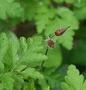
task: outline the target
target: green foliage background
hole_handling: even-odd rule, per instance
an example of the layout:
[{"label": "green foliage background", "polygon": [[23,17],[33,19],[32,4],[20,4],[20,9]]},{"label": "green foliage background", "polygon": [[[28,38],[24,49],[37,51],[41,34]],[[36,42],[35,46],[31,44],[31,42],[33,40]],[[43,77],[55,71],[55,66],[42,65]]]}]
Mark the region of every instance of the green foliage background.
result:
[{"label": "green foliage background", "polygon": [[[85,81],[86,73],[86,39],[86,8],[86,0],[0,0],[0,90],[86,90],[86,79]],[[46,40],[50,34],[54,34],[55,31],[61,29],[59,28],[64,28],[68,27],[69,26],[71,27],[62,35],[54,38],[55,44],[55,48],[48,48],[48,51],[46,55],[45,53],[47,49],[47,44]],[[83,75],[79,74],[82,73]]]}]

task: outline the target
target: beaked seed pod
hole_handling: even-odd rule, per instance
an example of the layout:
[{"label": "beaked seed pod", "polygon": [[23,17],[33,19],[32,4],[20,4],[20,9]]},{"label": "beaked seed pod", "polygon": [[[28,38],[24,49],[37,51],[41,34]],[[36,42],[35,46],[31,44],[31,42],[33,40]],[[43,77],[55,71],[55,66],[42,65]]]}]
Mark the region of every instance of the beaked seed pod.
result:
[{"label": "beaked seed pod", "polygon": [[48,40],[48,45],[50,48],[54,48],[54,41],[51,39]]},{"label": "beaked seed pod", "polygon": [[62,28],[62,29],[57,30],[55,31],[55,35],[58,36],[62,35],[66,30]]},{"label": "beaked seed pod", "polygon": [[55,35],[58,36],[62,35],[70,26],[66,27],[68,28],[62,28],[58,30],[55,31]]}]

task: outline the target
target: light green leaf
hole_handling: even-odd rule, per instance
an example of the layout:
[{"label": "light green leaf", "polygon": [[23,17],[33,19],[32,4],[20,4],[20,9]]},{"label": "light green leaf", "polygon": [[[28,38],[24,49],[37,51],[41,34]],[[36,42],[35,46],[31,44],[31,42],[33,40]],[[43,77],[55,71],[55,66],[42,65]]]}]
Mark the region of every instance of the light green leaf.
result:
[{"label": "light green leaf", "polygon": [[8,43],[8,39],[5,33],[1,33],[0,36],[0,43],[1,41],[0,46],[0,61],[2,61],[4,56],[5,56],[6,51],[7,53]]},{"label": "light green leaf", "polygon": [[44,6],[40,6],[40,10],[39,8],[38,11],[39,9],[38,14],[36,17],[36,21],[37,29],[38,33],[42,33],[45,29],[46,31],[46,28],[48,24],[51,20],[52,19],[54,18],[56,14],[56,10],[52,9],[48,9],[48,7]]},{"label": "light green leaf", "polygon": [[15,79],[14,84],[14,89],[12,90],[21,90],[21,89],[24,84],[24,80],[23,76],[19,75],[14,73],[13,76],[14,81]]},{"label": "light green leaf", "polygon": [[22,37],[20,37],[20,53],[24,54],[22,53],[26,52],[27,48],[27,43],[26,38]]},{"label": "light green leaf", "polygon": [[47,54],[48,58],[49,59],[45,61],[44,66],[44,67],[48,68],[52,68],[50,67],[54,68],[52,67],[56,68],[60,66],[62,59],[61,50],[60,52],[60,47],[58,46],[54,47],[56,48],[50,49],[49,47]]},{"label": "light green leaf", "polygon": [[22,15],[23,13],[23,9],[20,4],[21,3],[16,2],[13,0],[3,0],[5,1],[1,0],[0,1],[0,11],[1,15],[0,13],[0,19],[7,19],[8,16],[9,18],[9,16],[13,18],[14,17],[20,17],[24,15]]},{"label": "light green leaf", "polygon": [[32,52],[38,52],[43,51],[44,48],[43,43],[43,38],[40,36],[35,36],[31,38],[28,38],[27,41],[28,47],[31,51]]},{"label": "light green leaf", "polygon": [[50,87],[47,83],[45,79],[40,79],[39,82],[39,84],[42,88],[42,90],[50,90]]},{"label": "light green leaf", "polygon": [[57,42],[60,44],[62,44],[65,48],[70,49],[72,48],[73,42],[73,37],[75,33],[75,29],[76,31],[79,27],[79,23],[75,16],[74,16],[73,12],[66,8],[59,8],[57,9],[57,13],[60,17],[61,18],[56,17],[48,26],[46,29],[45,34],[47,36],[50,34],[54,33],[55,31],[61,29],[59,28],[64,28],[64,29],[68,27],[69,26],[71,27],[61,36],[55,37],[57,38]]},{"label": "light green leaf", "polygon": [[43,42],[42,37],[38,36],[39,37],[28,38],[27,43],[28,47],[26,53],[25,51],[21,57],[20,56],[20,61],[23,65],[24,64],[31,66],[31,67],[36,66],[40,66],[42,62],[43,61],[47,59],[47,57],[48,56],[44,55],[43,51],[44,45],[43,47]]},{"label": "light green leaf", "polygon": [[13,87],[14,79],[12,78],[10,73],[7,73],[3,75],[1,79],[2,79],[3,90],[5,89],[6,90],[13,90]]},{"label": "light green leaf", "polygon": [[7,70],[12,69],[12,65],[13,67],[18,60],[18,56],[17,54],[19,47],[19,43],[17,38],[13,33],[9,32],[7,33],[8,41],[8,48],[6,54],[5,53],[4,60],[3,61],[5,65]]},{"label": "light green leaf", "polygon": [[45,77],[43,75],[34,68],[28,68],[23,71],[21,73],[25,79],[29,78],[38,79],[43,79]]},{"label": "light green leaf", "polygon": [[74,65],[70,65],[68,69],[67,74],[65,77],[65,82],[62,83],[62,90],[85,90],[86,88],[86,81],[84,81],[84,78],[82,74],[81,76],[79,72]]}]

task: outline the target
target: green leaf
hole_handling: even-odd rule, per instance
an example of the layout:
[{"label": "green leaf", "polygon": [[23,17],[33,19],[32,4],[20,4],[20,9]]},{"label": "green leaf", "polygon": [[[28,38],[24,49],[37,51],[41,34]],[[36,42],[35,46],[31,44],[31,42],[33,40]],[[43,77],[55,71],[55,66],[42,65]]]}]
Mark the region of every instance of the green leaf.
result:
[{"label": "green leaf", "polygon": [[4,56],[5,56],[6,51],[7,53],[8,43],[8,39],[5,33],[1,33],[0,36],[0,43],[1,41],[0,46],[0,61],[2,61]]},{"label": "green leaf", "polygon": [[[17,54],[19,47],[19,43],[17,38],[13,33],[9,32],[7,33],[8,43],[8,48],[6,54],[5,53],[4,60],[3,61],[7,70],[12,69],[12,66],[14,66],[18,59],[18,55]],[[11,38],[10,39],[10,37],[11,37]]]},{"label": "green leaf", "polygon": [[82,90],[85,90],[86,88],[86,80],[85,80],[82,87]]},{"label": "green leaf", "polygon": [[24,18],[28,20],[32,20],[34,18],[39,5],[40,4],[36,2],[38,1],[31,0],[27,1],[29,0],[22,2],[24,6],[25,10],[25,16],[24,14],[25,17]]},{"label": "green leaf", "polygon": [[13,76],[14,81],[15,79],[14,84],[14,89],[12,90],[21,90],[21,89],[24,84],[24,80],[23,76],[19,75],[14,73]]},{"label": "green leaf", "polygon": [[80,8],[75,8],[74,11],[76,17],[80,20],[82,20],[86,19],[86,6],[84,6]]},{"label": "green leaf", "polygon": [[42,62],[43,61],[47,59],[47,57],[48,56],[44,55],[43,50],[44,46],[43,45],[43,41],[41,37],[39,35],[38,37],[28,38],[27,41],[28,48],[27,48],[26,52],[24,52],[22,56],[19,58],[21,59],[20,63],[28,65],[32,67],[35,66],[40,66]]},{"label": "green leaf", "polygon": [[[70,26],[70,30],[69,30],[70,32],[72,28],[72,30],[77,30],[79,27],[79,23],[75,16],[74,17],[74,13],[70,10],[67,8],[58,8],[57,11],[57,16],[52,20],[51,21],[48,25],[46,29],[45,34],[47,36],[52,33],[53,33],[57,30],[61,28],[65,28],[69,26]],[[70,19],[70,17],[71,17],[71,18]]]},{"label": "green leaf", "polygon": [[27,48],[27,45],[26,38],[22,37],[20,37],[20,50],[21,48],[20,53],[24,52],[22,53],[26,52]]},{"label": "green leaf", "polygon": [[[14,17],[21,17],[23,12],[23,8],[21,7],[20,3],[16,2],[13,0],[3,0],[5,1],[1,0],[0,1],[0,11],[1,15],[0,13],[0,19],[4,19],[4,20],[8,18],[6,17],[10,17],[9,16],[13,18]],[[11,8],[10,9],[10,7],[11,7]]]},{"label": "green leaf", "polygon": [[44,66],[44,67],[48,68],[52,68],[50,67],[55,68],[56,68],[60,66],[61,65],[62,57],[61,53],[60,48],[59,46],[54,47],[56,48],[50,49],[49,47],[47,54],[48,58],[49,59],[45,61]]},{"label": "green leaf", "polygon": [[34,81],[33,80],[29,80],[29,82],[25,82],[24,85],[23,90],[36,90],[34,83]]},{"label": "green leaf", "polygon": [[0,73],[4,71],[4,65],[3,60],[7,51],[8,47],[8,39],[5,33],[1,33],[0,36],[0,43],[1,41],[0,46]]},{"label": "green leaf", "polygon": [[35,36],[31,38],[28,38],[27,40],[28,48],[31,49],[32,52],[38,52],[38,53],[43,51],[44,47],[43,42],[44,44],[43,39],[41,36]]},{"label": "green leaf", "polygon": [[4,74],[1,78],[3,87],[3,90],[5,89],[6,90],[13,90],[13,87],[14,79],[12,78],[10,73],[8,73]]},{"label": "green leaf", "polygon": [[16,71],[19,72],[20,72],[26,68],[28,67],[25,65],[18,65],[20,66],[16,67]]},{"label": "green leaf", "polygon": [[23,71],[21,73],[25,79],[29,78],[38,79],[43,79],[44,78],[43,75],[34,68],[28,68]]},{"label": "green leaf", "polygon": [[63,45],[65,48],[70,49],[72,48],[73,42],[73,37],[75,33],[75,29],[76,31],[79,27],[79,23],[75,16],[74,17],[74,13],[68,9],[66,8],[58,8],[57,11],[57,15],[58,13],[59,17],[58,16],[51,21],[51,23],[50,21],[45,31],[45,35],[48,36],[51,34],[53,34],[55,31],[60,29],[61,28],[67,28],[69,25],[70,27],[62,36],[56,37],[58,43]]},{"label": "green leaf", "polygon": [[39,82],[40,87],[41,85],[42,90],[50,90],[50,87],[47,83],[45,79],[40,79]]},{"label": "green leaf", "polygon": [[62,83],[62,90],[85,90],[86,88],[86,81],[84,81],[84,78],[82,74],[81,76],[79,72],[74,65],[70,65],[68,69],[67,74],[65,77],[65,82]]},{"label": "green leaf", "polygon": [[0,61],[0,73],[4,71],[4,63],[3,65],[2,61]]},{"label": "green leaf", "polygon": [[73,45],[73,37],[75,33],[74,32],[72,29],[68,29],[68,31],[66,32],[61,36],[57,38],[57,43],[62,44],[62,46],[66,47],[65,48],[69,50],[72,49]]},{"label": "green leaf", "polygon": [[21,57],[21,61],[19,61],[23,64],[25,64],[31,66],[31,67],[36,66],[41,66],[39,65],[43,62],[41,61],[45,61],[47,58],[48,57],[44,55],[39,53],[37,54],[38,53],[33,53],[29,51],[28,52],[24,54],[25,55]]},{"label": "green leaf", "polygon": [[47,7],[43,5],[39,7],[41,9],[38,9],[38,15],[36,15],[36,21],[37,29],[38,33],[42,33],[45,29],[46,31],[46,28],[48,24],[51,20],[52,19],[54,18],[56,14],[56,10],[52,9],[50,9]]}]

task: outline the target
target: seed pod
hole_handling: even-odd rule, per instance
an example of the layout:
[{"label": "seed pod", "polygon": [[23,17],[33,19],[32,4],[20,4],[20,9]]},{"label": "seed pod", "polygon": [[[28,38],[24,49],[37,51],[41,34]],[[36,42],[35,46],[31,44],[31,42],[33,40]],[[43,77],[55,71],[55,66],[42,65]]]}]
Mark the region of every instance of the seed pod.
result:
[{"label": "seed pod", "polygon": [[65,31],[63,28],[59,30],[56,30],[55,35],[58,36],[62,35]]},{"label": "seed pod", "polygon": [[70,26],[66,27],[68,28],[62,28],[58,30],[55,31],[55,35],[58,36],[62,35]]},{"label": "seed pod", "polygon": [[48,40],[48,45],[50,48],[54,48],[54,41],[51,39]]}]

